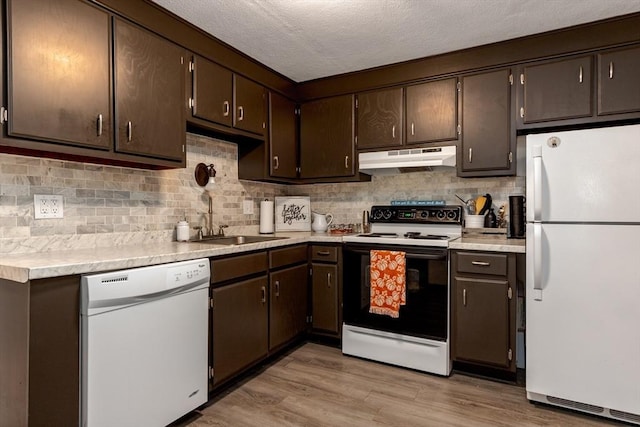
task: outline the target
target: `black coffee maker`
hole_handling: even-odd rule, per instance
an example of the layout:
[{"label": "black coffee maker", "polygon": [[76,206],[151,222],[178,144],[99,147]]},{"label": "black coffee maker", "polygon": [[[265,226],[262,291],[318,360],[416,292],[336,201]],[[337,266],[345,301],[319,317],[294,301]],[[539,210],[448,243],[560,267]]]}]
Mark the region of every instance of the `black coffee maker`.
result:
[{"label": "black coffee maker", "polygon": [[509,238],[525,238],[525,225],[526,221],[525,216],[526,211],[525,204],[525,196],[509,196]]}]

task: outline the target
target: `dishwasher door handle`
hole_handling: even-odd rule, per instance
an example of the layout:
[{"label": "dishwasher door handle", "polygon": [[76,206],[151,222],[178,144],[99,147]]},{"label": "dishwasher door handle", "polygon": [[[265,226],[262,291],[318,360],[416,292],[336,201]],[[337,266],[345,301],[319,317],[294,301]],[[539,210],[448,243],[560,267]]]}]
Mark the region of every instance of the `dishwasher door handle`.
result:
[{"label": "dishwasher door handle", "polygon": [[180,293],[197,287],[209,282],[209,278],[203,278],[202,280],[188,284],[183,286],[143,295],[138,295],[127,297],[90,301],[87,308],[92,309],[123,306],[137,303],[141,303],[158,299],[164,298],[171,295]]}]

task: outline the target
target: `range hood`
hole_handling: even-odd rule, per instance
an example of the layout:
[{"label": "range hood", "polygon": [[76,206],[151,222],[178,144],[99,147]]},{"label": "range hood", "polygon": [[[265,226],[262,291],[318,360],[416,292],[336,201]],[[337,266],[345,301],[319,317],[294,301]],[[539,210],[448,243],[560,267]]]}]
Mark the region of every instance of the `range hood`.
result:
[{"label": "range hood", "polygon": [[375,152],[367,152],[359,154],[359,171],[366,174],[373,175],[388,175],[423,170],[430,170],[430,167],[442,166],[455,167],[456,163],[456,146],[445,146],[441,147],[406,149]]}]

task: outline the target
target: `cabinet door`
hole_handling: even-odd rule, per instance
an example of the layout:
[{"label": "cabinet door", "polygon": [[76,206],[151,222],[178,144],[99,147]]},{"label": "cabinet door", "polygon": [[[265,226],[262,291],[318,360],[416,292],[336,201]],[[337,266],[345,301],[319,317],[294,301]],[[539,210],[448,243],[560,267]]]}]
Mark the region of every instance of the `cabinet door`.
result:
[{"label": "cabinet door", "polygon": [[345,95],[305,103],[301,105],[300,134],[301,178],[317,178],[351,176],[355,175],[354,160],[354,125],[353,121],[354,109],[354,95]]},{"label": "cabinet door", "polygon": [[213,384],[217,385],[265,356],[268,350],[268,311],[267,290],[268,284],[267,277],[263,276],[233,284],[212,289],[213,306],[212,315],[212,349],[214,373]]},{"label": "cabinet door", "polygon": [[306,330],[307,304],[307,287],[308,267],[306,263],[298,266],[285,269],[270,274],[270,299],[269,350],[273,349],[289,341]]},{"label": "cabinet door", "polygon": [[270,174],[272,177],[293,178],[297,177],[297,167],[298,147],[296,135],[296,103],[278,94],[271,92],[269,99],[270,122],[269,131],[270,157]]},{"label": "cabinet door", "polygon": [[313,329],[321,330],[339,334],[338,313],[338,266],[331,264],[320,264],[314,263],[312,267],[312,325]]},{"label": "cabinet door", "polygon": [[403,144],[402,119],[402,110],[403,92],[402,88],[395,88],[393,89],[382,90],[371,92],[365,92],[357,95],[357,136],[358,140],[357,144],[359,150],[378,147],[388,147],[399,146]]},{"label": "cabinet door", "polygon": [[110,17],[107,13],[83,2],[38,0],[13,0],[8,2],[8,108],[9,112],[8,135],[76,145],[107,149],[112,146],[112,129],[110,67]]},{"label": "cabinet door", "polygon": [[234,127],[260,135],[264,135],[265,121],[265,91],[264,87],[256,83],[241,76],[234,74]]},{"label": "cabinet door", "polygon": [[116,136],[116,150],[120,152],[176,160],[185,159],[184,147],[186,135],[186,123],[184,115],[184,106],[185,70],[183,49],[155,35],[132,24],[115,19],[115,71],[117,129]]},{"label": "cabinet door", "polygon": [[603,53],[598,55],[598,115],[625,113],[640,111],[640,85],[637,78],[640,74],[640,47],[633,48]]},{"label": "cabinet door", "polygon": [[515,166],[512,153],[515,148],[515,132],[512,125],[511,114],[511,98],[510,69],[505,69],[487,73],[465,76],[461,79],[462,101],[462,118],[461,151],[459,167],[462,176],[473,176],[463,172],[484,171],[494,173],[498,171],[515,172]]},{"label": "cabinet door", "polygon": [[433,142],[458,139],[457,128],[458,124],[457,109],[457,78],[448,79],[410,86],[406,87],[406,143]]},{"label": "cabinet door", "polygon": [[524,124],[556,120],[588,117],[592,115],[592,58],[589,56],[541,64],[525,66],[523,71],[524,85],[523,108],[520,112]]},{"label": "cabinet door", "polygon": [[198,118],[232,127],[232,121],[231,106],[233,91],[233,77],[231,71],[197,55],[192,58],[193,65],[192,80],[192,116]]},{"label": "cabinet door", "polygon": [[512,363],[509,359],[510,339],[508,284],[507,280],[493,280],[481,278],[470,278],[455,276],[453,282],[453,292],[454,296],[453,307],[453,351],[455,360],[475,362],[495,365],[499,367],[508,367]]}]

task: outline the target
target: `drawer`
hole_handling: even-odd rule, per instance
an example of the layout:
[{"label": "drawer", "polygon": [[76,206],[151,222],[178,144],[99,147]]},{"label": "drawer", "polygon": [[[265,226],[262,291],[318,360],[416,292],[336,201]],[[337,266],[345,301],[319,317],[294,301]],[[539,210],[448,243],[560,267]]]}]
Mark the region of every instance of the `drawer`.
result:
[{"label": "drawer", "polygon": [[211,262],[211,283],[218,283],[267,271],[268,266],[267,259],[267,251],[260,252],[219,259],[214,258]]},{"label": "drawer", "polygon": [[468,273],[485,274],[503,276],[507,276],[507,254],[494,254],[475,252],[457,252],[457,271],[461,273]]},{"label": "drawer", "polygon": [[338,252],[339,248],[335,246],[312,245],[311,248],[312,253],[311,256],[312,261],[329,262],[334,262],[334,263],[338,261]]},{"label": "drawer", "polygon": [[269,250],[269,266],[271,269],[283,267],[284,266],[307,262],[308,257],[307,252],[307,244],[303,245],[299,245],[277,249]]}]

